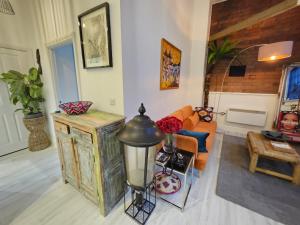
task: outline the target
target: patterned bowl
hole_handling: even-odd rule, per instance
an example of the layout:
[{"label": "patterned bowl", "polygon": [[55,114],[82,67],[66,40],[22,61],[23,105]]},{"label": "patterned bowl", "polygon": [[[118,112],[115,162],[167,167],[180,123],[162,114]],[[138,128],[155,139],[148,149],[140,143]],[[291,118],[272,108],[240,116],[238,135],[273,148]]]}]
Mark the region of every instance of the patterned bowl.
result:
[{"label": "patterned bowl", "polygon": [[76,102],[71,102],[60,104],[59,107],[61,109],[69,115],[78,115],[86,113],[90,107],[93,103],[89,101],[78,101]]}]

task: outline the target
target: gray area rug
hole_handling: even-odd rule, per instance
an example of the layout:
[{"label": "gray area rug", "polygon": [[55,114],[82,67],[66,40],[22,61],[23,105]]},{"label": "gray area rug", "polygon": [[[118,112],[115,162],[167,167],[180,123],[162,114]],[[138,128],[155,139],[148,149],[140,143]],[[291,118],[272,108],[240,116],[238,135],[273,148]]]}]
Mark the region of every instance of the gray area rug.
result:
[{"label": "gray area rug", "polygon": [[[272,219],[287,225],[300,225],[300,186],[297,186],[287,181],[260,173],[256,172],[254,175],[248,171],[249,159],[248,148],[247,150],[245,139],[231,136],[224,135],[217,185],[216,193],[221,197]],[[259,160],[259,166],[273,169],[283,171],[289,175],[292,171],[291,165],[278,163],[268,160]],[[300,146],[295,146],[299,153]]]}]

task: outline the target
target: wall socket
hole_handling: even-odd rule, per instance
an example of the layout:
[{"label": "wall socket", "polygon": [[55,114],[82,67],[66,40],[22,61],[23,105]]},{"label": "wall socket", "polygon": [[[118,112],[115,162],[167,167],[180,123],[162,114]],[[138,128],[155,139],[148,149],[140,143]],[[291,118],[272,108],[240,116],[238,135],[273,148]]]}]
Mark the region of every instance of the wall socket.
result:
[{"label": "wall socket", "polygon": [[110,104],[111,106],[115,106],[116,104],[116,99],[110,99]]}]

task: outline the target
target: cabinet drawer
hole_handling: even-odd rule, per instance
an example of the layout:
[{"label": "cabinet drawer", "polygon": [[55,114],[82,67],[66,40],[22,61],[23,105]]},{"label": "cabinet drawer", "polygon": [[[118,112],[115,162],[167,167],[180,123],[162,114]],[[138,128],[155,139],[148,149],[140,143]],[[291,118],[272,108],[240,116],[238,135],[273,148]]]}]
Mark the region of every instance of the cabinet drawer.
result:
[{"label": "cabinet drawer", "polygon": [[71,133],[69,132],[69,128],[68,125],[58,122],[55,121],[55,130],[62,133],[67,134]]},{"label": "cabinet drawer", "polygon": [[78,141],[86,143],[91,144],[93,143],[92,138],[92,134],[75,128],[71,128],[71,132],[72,136],[77,140],[75,141]]}]

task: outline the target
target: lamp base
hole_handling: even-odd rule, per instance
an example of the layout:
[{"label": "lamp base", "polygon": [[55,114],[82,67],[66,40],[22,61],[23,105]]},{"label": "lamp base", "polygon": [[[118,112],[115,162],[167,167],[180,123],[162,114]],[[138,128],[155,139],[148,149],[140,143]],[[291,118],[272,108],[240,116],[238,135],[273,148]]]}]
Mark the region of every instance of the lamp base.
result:
[{"label": "lamp base", "polygon": [[[136,191],[133,187],[130,186],[126,183],[124,191],[124,209],[125,213],[135,220],[137,222],[140,224],[144,225],[145,224],[152,213],[156,205],[156,192],[155,187],[154,190],[154,197],[151,193],[152,188],[156,186],[155,185],[155,181],[154,181],[145,188],[145,192]],[[125,195],[126,193],[127,187],[130,187],[131,197],[131,202],[129,206],[127,208],[126,203]]]}]

